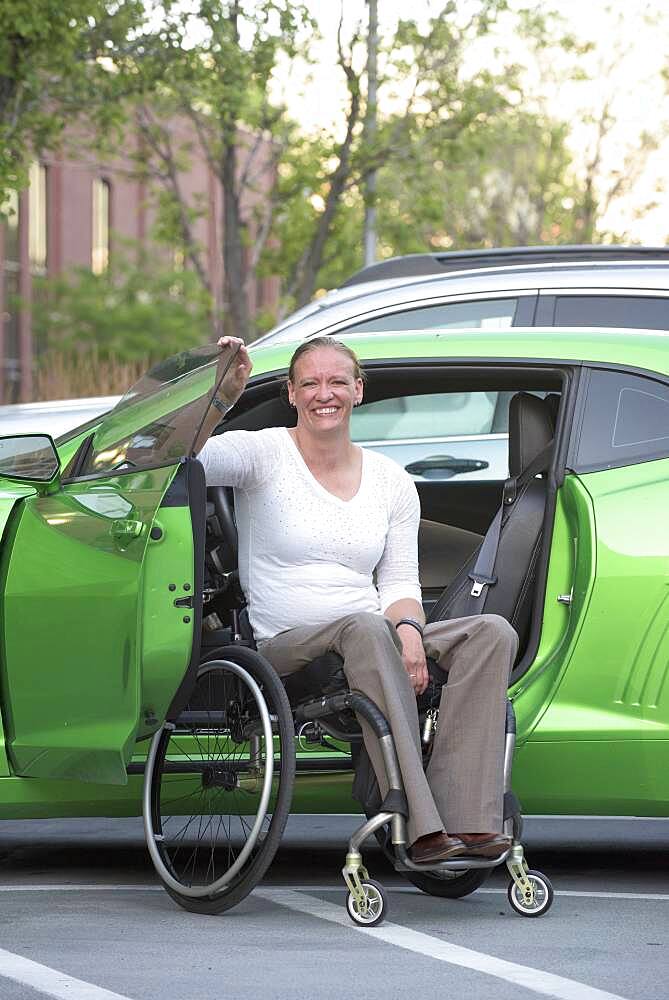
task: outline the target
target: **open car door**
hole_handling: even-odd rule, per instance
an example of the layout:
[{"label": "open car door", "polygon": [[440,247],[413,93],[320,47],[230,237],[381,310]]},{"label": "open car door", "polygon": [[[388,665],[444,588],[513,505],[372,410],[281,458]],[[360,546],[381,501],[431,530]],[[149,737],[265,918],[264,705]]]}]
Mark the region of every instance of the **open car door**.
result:
[{"label": "open car door", "polygon": [[128,392],[80,448],[57,484],[17,504],[3,552],[4,583],[2,688],[7,747],[14,770],[21,776],[123,783],[136,739],[150,734],[161,723],[194,658],[198,656],[201,614],[205,493],[203,469],[191,454],[215,388],[235,355],[236,348],[206,347],[183,353],[154,368]]}]

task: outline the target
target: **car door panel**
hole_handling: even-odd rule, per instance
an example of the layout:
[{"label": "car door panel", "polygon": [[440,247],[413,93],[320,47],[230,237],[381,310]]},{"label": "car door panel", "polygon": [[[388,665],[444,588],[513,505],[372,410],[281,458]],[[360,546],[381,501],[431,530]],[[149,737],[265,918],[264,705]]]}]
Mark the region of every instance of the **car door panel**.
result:
[{"label": "car door panel", "polygon": [[[51,495],[28,498],[21,505],[5,575],[3,683],[11,760],[18,775],[47,778],[78,778],[90,781],[124,783],[125,765],[135,740],[141,708],[140,605],[139,582],[154,515],[174,474],[174,466],[84,483],[72,483]],[[124,522],[140,526],[137,534],[121,535],[114,529]]]},{"label": "car door panel", "polygon": [[[222,352],[215,346],[195,349],[165,361],[146,374],[100,424],[72,478],[43,488],[40,495],[24,499],[14,520],[12,544],[5,547],[2,680],[9,754],[15,771],[22,777],[76,779],[102,783],[126,783],[126,766],[137,738],[149,734],[161,723],[192,659],[193,639],[201,621],[204,550],[194,540],[190,506],[191,468],[204,519],[205,494],[202,467],[189,457],[217,386],[235,355],[236,346]],[[169,498],[168,490],[179,471],[183,482]]]}]

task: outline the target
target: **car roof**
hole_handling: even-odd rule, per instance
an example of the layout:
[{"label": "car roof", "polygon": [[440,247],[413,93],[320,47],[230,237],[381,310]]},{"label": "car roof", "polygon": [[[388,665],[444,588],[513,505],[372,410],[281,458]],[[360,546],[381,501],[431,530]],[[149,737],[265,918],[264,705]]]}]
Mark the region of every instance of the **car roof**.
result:
[{"label": "car roof", "polygon": [[[488,360],[579,363],[584,362],[606,365],[621,365],[669,376],[669,331],[578,327],[512,327],[501,330],[466,329],[398,331],[345,334],[337,338],[350,345],[363,361],[428,359],[461,360]],[[255,374],[285,371],[294,350],[304,341],[300,338],[293,341],[259,346],[253,357]]]},{"label": "car roof", "polygon": [[666,261],[669,266],[669,247],[655,247],[608,245],[565,245],[561,246],[539,246],[468,250],[404,255],[377,262],[359,270],[339,287],[345,288],[371,281],[412,277],[419,275],[444,274],[448,272],[495,267],[509,267],[528,264],[549,263],[620,261]]},{"label": "car roof", "polygon": [[[636,293],[669,295],[669,248],[605,248],[605,252],[592,247],[578,248],[554,248],[555,256],[549,255],[544,247],[542,254],[522,253],[520,247],[492,253],[475,251],[455,255],[450,268],[427,274],[418,266],[415,273],[396,277],[382,277],[375,264],[359,273],[370,275],[361,283],[353,280],[304,306],[251,345],[296,339],[298,324],[300,339],[307,339],[341,323],[361,321],[373,317],[374,310],[403,305],[416,308],[452,297],[492,295],[563,291],[621,294],[625,290]],[[478,261],[477,265],[454,266],[463,259]],[[435,255],[409,255],[432,260]],[[565,252],[583,250],[583,255]],[[393,258],[401,263],[408,258]]]}]

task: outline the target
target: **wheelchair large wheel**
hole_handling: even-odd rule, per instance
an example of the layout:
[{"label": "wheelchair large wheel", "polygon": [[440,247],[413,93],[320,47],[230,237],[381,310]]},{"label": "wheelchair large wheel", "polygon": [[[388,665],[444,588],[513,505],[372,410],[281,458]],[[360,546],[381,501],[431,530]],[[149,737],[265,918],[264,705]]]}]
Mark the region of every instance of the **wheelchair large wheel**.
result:
[{"label": "wheelchair large wheel", "polygon": [[290,809],[295,771],[294,724],[284,688],[274,670],[259,654],[238,645],[216,650],[216,659],[202,665],[188,704],[174,724],[166,723],[153,739],[145,774],[144,819],[147,842],[154,866],[167,892],[180,905],[190,911],[211,914],[220,913],[238,904],[260,881],[275,855]]}]

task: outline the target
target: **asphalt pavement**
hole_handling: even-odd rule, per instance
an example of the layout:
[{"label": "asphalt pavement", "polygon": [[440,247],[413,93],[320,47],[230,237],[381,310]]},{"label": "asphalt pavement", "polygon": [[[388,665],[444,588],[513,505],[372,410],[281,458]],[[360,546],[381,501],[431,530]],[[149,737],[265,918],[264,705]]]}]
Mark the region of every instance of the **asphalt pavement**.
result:
[{"label": "asphalt pavement", "polygon": [[4,1000],[36,1000],[45,996],[71,1000],[207,1000],[339,999],[354,994],[370,1000],[431,997],[512,1000],[550,996],[571,1000],[667,1000],[669,993],[669,820],[527,819],[524,840],[529,864],[551,877],[557,894],[552,908],[543,918],[527,919],[512,913],[506,898],[507,877],[500,868],[482,888],[460,901],[441,900],[421,893],[393,871],[375,846],[364,852],[370,874],[388,889],[390,908],[386,922],[377,928],[357,928],[346,915],[341,874],[347,839],[358,818],[345,816],[292,817],[279,854],[263,883],[235,909],[216,917],[193,916],[177,907],[157,884],[143,842],[140,820],[10,821],[0,822],[0,997]]}]

